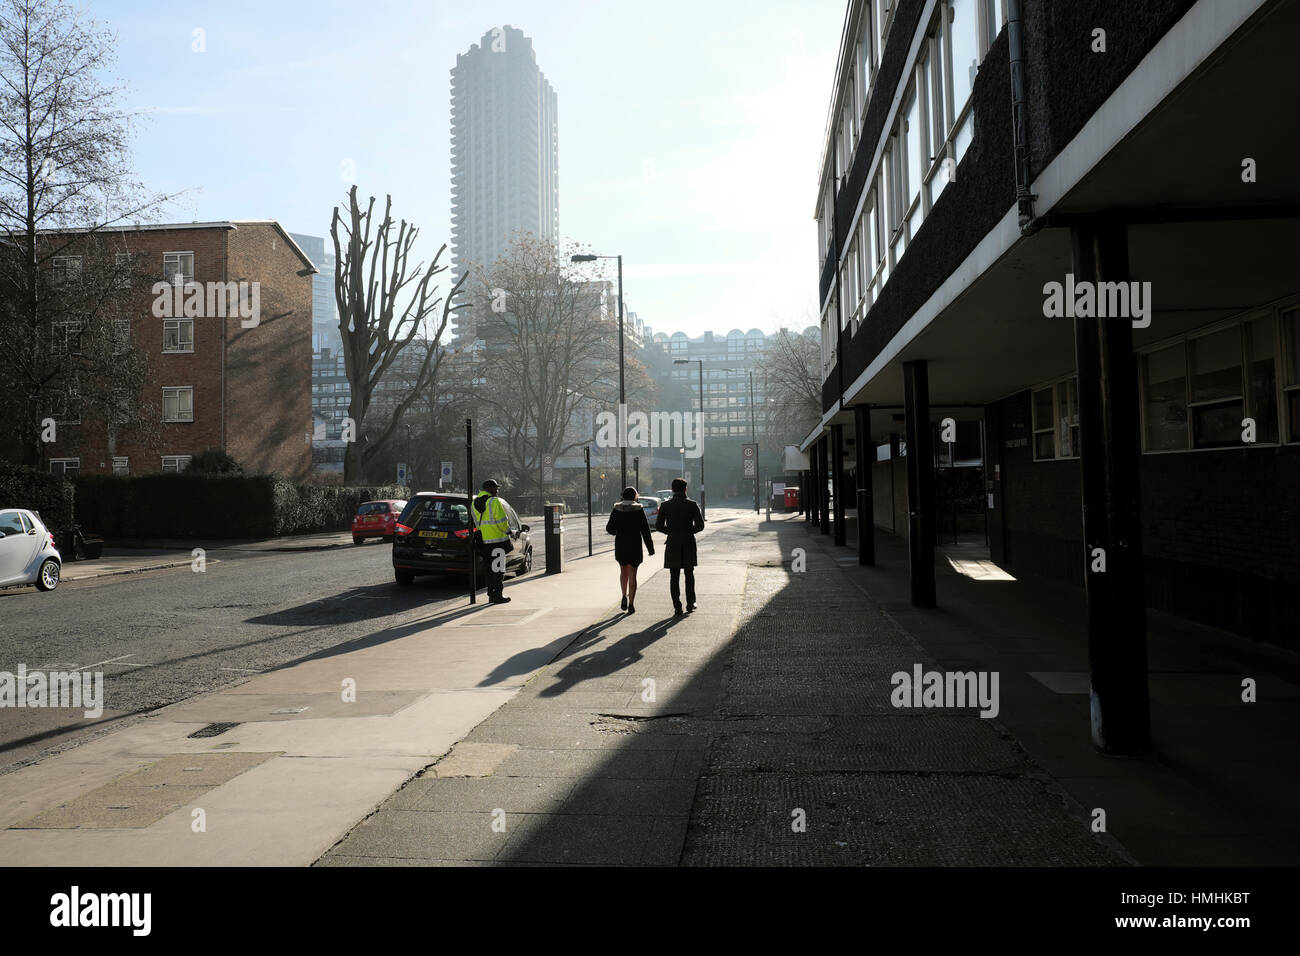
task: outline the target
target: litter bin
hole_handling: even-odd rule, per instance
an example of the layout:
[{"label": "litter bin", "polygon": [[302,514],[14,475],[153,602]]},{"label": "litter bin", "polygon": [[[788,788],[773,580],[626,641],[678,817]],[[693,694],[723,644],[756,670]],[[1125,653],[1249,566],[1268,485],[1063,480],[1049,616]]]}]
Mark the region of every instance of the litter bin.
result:
[{"label": "litter bin", "polygon": [[558,503],[548,503],[543,506],[546,567],[545,574],[550,575],[563,571],[564,554],[563,533],[563,505]]}]

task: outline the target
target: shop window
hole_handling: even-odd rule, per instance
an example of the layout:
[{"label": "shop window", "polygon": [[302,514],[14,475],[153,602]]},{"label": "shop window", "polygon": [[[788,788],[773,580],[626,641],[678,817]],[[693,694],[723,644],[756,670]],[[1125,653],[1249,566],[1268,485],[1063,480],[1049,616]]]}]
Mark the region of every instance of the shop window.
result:
[{"label": "shop window", "polygon": [[1247,366],[1247,415],[1255,420],[1255,438],[1257,443],[1276,443],[1278,439],[1278,428],[1276,342],[1272,314],[1246,323],[1243,327],[1245,338],[1244,344]]}]

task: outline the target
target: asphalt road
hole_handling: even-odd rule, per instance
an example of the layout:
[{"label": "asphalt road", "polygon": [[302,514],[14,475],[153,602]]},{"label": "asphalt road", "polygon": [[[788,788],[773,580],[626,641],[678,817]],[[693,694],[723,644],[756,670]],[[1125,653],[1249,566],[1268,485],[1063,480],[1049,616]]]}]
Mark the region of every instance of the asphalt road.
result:
[{"label": "asphalt road", "polygon": [[[361,546],[286,553],[209,549],[206,570],[199,574],[186,567],[66,582],[49,594],[30,588],[0,590],[0,672],[74,670],[103,673],[105,710],[98,720],[87,719],[80,710],[41,708],[0,708],[0,773],[28,763],[163,706],[240,680],[327,648],[372,635],[466,601],[466,590],[452,580],[421,577],[408,588],[394,583],[390,546],[376,541]],[[566,557],[570,560],[587,555],[585,517],[580,528],[574,523],[566,526]],[[613,547],[602,526],[593,528],[597,559]],[[545,567],[540,527],[534,539],[536,575]]]}]

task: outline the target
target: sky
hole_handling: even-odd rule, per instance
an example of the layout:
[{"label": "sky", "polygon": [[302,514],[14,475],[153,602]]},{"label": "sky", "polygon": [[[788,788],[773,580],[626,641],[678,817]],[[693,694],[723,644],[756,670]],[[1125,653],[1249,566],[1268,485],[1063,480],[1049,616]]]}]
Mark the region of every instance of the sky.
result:
[{"label": "sky", "polygon": [[558,96],[560,232],[600,254],[623,254],[627,306],[658,333],[798,328],[817,323],[816,189],[845,0],[661,2],[370,0],[363,2],[90,0],[85,12],[116,35],[114,78],[126,84],[125,106],[141,113],[132,158],[139,177],[152,190],[186,193],[166,212],[166,221],[277,219],[290,231],[327,237],[332,211],[355,181],[361,197],[393,195],[394,214],[420,227],[418,254],[427,262],[450,237],[450,72],[457,57],[496,25],[513,24],[532,39],[537,61]]}]

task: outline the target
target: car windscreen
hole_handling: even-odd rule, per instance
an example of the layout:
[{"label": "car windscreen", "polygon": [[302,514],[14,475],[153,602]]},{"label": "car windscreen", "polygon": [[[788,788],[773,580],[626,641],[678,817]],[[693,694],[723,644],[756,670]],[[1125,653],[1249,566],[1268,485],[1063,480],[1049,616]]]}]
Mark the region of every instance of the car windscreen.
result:
[{"label": "car windscreen", "polygon": [[357,511],[357,515],[362,516],[366,515],[387,514],[389,506],[386,502],[371,502],[360,505]]},{"label": "car windscreen", "polygon": [[468,527],[468,511],[466,501],[441,498],[420,498],[409,501],[399,520],[401,524],[418,529],[460,529]]}]

